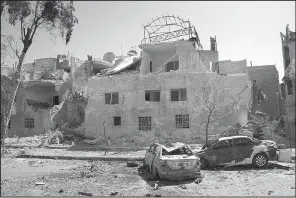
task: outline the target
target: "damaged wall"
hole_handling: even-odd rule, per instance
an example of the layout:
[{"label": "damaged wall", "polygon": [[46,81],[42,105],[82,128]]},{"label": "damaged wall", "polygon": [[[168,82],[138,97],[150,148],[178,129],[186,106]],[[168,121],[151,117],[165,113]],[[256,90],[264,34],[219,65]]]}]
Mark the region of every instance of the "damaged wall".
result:
[{"label": "damaged wall", "polygon": [[[169,72],[156,75],[150,74],[149,75],[115,76],[117,75],[100,78],[95,77],[88,81],[88,90],[90,96],[86,110],[86,120],[85,124],[86,130],[86,136],[94,137],[103,135],[104,131],[104,127],[103,122],[105,122],[105,128],[107,136],[114,137],[118,137],[127,134],[131,136],[154,135],[158,132],[162,133],[165,130],[174,135],[187,139],[191,139],[195,137],[205,139],[204,123],[202,123],[201,116],[198,112],[194,112],[194,99],[193,94],[196,90],[201,79],[205,80],[217,76],[215,73],[195,73]],[[250,83],[246,74],[240,75],[222,76],[222,81],[219,85],[222,89],[226,89],[228,93],[224,101],[225,107],[234,108],[230,98],[233,97],[239,99],[237,111],[230,116],[226,118],[216,126],[210,128],[210,132],[221,132],[229,125],[234,124],[238,121],[245,125],[247,118],[247,114],[250,96],[250,88],[245,87]],[[176,129],[175,114],[188,114],[190,115],[190,125],[189,129]],[[187,88],[187,101],[171,101],[170,96],[170,89],[176,89],[179,88]],[[139,131],[138,126],[138,116],[151,116],[152,120],[152,131]],[[145,90],[161,90],[160,102],[151,102],[145,101]],[[119,92],[119,104],[111,105],[105,104],[105,93]],[[114,126],[113,119],[114,116],[121,116],[121,126]]]},{"label": "damaged wall", "polygon": [[247,71],[247,63],[246,58],[245,60],[235,61],[227,60],[223,61],[219,61],[217,62],[219,69],[219,73],[222,74],[229,74],[246,73]]},{"label": "damaged wall", "polygon": [[[50,111],[53,107],[53,96],[59,96],[59,102],[63,101],[67,96],[67,91],[71,85],[68,83],[58,82],[54,81],[50,82],[38,81],[30,81],[20,84],[20,85],[16,95],[16,114],[11,117],[11,127],[8,132],[8,136],[12,137],[15,135],[22,137],[37,135],[47,132],[47,130],[55,127],[55,123],[51,119],[51,115]],[[25,118],[34,118],[34,128],[25,128]],[[30,100],[29,105],[27,100]]]},{"label": "damaged wall", "polygon": [[265,113],[272,119],[274,119],[279,115],[280,111],[283,108],[279,105],[282,105],[280,100],[279,99],[279,77],[278,72],[275,66],[276,65],[268,65],[264,66],[255,66],[247,67],[247,72],[250,79],[251,80],[256,80],[263,92],[267,97],[268,103],[262,103],[258,105],[256,105],[256,109]]},{"label": "damaged wall", "polygon": [[[22,83],[19,87],[16,97],[16,114],[11,116],[11,127],[8,132],[8,136],[11,137],[15,135],[22,137],[37,135],[45,133],[48,129],[52,127],[52,122],[50,121],[50,117],[48,109],[38,107],[41,106],[37,104],[36,107],[28,105],[26,99],[36,100],[41,102],[50,103],[52,104],[52,96],[57,94],[54,89],[54,87],[51,89],[47,88],[41,89],[43,88],[35,88],[37,89],[32,88],[26,89]],[[34,118],[34,128],[25,128],[25,118]]]},{"label": "damaged wall", "polygon": [[202,63],[209,71],[210,69],[210,62],[217,62],[219,60],[219,56],[218,51],[202,50],[197,51],[199,52],[199,56]]}]

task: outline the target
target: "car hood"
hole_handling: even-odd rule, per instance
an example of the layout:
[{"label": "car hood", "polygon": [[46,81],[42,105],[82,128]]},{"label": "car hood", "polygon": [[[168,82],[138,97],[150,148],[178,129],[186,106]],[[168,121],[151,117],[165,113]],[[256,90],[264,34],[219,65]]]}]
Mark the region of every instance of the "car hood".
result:
[{"label": "car hood", "polygon": [[260,140],[260,143],[267,146],[276,146],[276,142],[275,141],[267,140]]},{"label": "car hood", "polygon": [[182,160],[187,159],[185,160],[190,159],[198,159],[198,157],[194,155],[189,155],[191,156],[187,155],[163,155],[161,159],[164,160]]}]

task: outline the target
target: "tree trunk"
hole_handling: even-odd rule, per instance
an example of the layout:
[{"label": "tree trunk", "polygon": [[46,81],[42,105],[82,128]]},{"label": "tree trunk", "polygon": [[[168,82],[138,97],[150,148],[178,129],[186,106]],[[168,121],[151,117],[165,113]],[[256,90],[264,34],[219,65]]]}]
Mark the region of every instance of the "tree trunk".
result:
[{"label": "tree trunk", "polygon": [[9,104],[9,110],[6,119],[4,114],[5,124],[4,133],[2,141],[3,148],[4,146],[5,148],[4,144],[4,140],[7,136],[7,131],[9,122],[11,115],[12,106],[13,102],[15,99],[16,94],[20,83],[20,77],[22,65],[27,51],[29,47],[24,46],[24,48],[20,57],[19,60],[16,73],[15,75],[15,79],[17,82],[17,84],[14,90],[13,91],[13,97]]},{"label": "tree trunk", "polygon": [[206,125],[206,145],[208,145],[208,130],[209,122],[211,114],[209,114]]}]

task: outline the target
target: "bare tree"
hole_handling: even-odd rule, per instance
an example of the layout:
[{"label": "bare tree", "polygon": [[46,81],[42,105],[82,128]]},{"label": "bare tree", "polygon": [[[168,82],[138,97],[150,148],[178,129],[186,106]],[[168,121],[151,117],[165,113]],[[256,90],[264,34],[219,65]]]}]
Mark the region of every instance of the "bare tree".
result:
[{"label": "bare tree", "polygon": [[[34,37],[39,30],[42,29],[54,35],[58,35],[65,39],[67,45],[70,40],[73,31],[74,25],[78,23],[78,19],[74,16],[75,9],[72,1],[1,1],[1,17],[5,17],[8,21],[10,25],[20,27],[20,39],[23,45],[22,50],[18,51],[17,49],[13,50],[14,54],[18,59],[18,62],[15,76],[15,80],[18,82],[16,87],[15,87],[12,101],[14,100],[20,81],[20,75],[22,66],[25,56],[33,42]],[[10,110],[6,119],[5,117],[6,122],[5,126],[4,139],[7,134],[7,130],[8,122],[10,118]],[[11,109],[11,103],[9,109]]]},{"label": "bare tree", "polygon": [[[198,88],[193,91],[194,97],[194,109],[195,115],[200,115],[205,123],[206,139],[206,145],[208,144],[209,128],[210,124],[216,122],[220,121],[226,117],[233,113],[233,108],[232,104],[228,109],[224,104],[224,100],[226,93],[227,93],[225,89],[221,89],[221,86],[219,86],[223,77],[218,75],[213,78],[208,79],[201,77],[199,79]],[[239,103],[234,98],[233,97],[233,103]]]}]

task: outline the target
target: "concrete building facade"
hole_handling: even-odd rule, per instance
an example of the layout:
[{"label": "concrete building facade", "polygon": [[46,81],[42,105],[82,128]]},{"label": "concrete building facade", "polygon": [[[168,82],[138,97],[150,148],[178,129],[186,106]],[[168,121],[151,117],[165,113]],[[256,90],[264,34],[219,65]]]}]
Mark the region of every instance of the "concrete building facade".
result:
[{"label": "concrete building facade", "polygon": [[251,84],[246,73],[246,69],[243,69],[239,72],[230,74],[222,75],[216,72],[213,66],[218,60],[218,50],[201,50],[197,49],[194,41],[176,41],[174,42],[166,42],[155,44],[145,44],[138,46],[142,49],[141,56],[141,63],[138,70],[119,73],[107,76],[93,77],[88,80],[88,89],[89,97],[85,115],[86,118],[85,123],[86,135],[90,137],[94,137],[106,135],[113,138],[120,137],[124,135],[137,136],[154,136],[160,133],[166,133],[173,136],[188,140],[197,139],[205,139],[205,123],[204,116],[200,110],[196,100],[197,95],[201,92],[201,83],[208,82],[215,78],[220,78],[220,83],[216,85],[218,90],[227,90],[223,103],[219,111],[222,114],[230,109],[232,113],[211,125],[209,129],[211,134],[216,134],[224,131],[227,126],[240,122],[243,126],[247,121],[251,91]]}]

